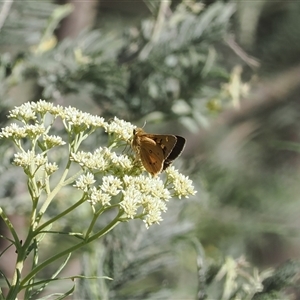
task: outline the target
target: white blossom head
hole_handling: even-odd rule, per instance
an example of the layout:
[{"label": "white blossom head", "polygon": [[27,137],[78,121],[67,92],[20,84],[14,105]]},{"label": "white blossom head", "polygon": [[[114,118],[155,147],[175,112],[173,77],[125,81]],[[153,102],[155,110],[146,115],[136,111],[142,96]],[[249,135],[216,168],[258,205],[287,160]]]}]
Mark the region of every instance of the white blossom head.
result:
[{"label": "white blossom head", "polygon": [[[0,138],[12,139],[20,151],[14,155],[14,164],[23,168],[25,173],[32,178],[39,172],[44,172],[43,177],[46,183],[42,186],[48,194],[50,190],[50,178],[60,167],[59,163],[50,159],[55,147],[62,147],[66,150],[59,152],[65,155],[67,171],[74,165],[79,170],[77,174],[65,179],[67,183],[71,184],[83,194],[82,200],[90,203],[95,214],[112,208],[119,209],[120,221],[127,221],[131,219],[139,219],[145,222],[146,228],[163,220],[163,214],[167,209],[167,204],[172,197],[187,198],[196,193],[191,180],[178,172],[173,166],[166,168],[166,176],[158,177],[153,177],[148,174],[143,174],[144,170],[131,152],[124,152],[119,149],[132,140],[133,130],[137,127],[132,124],[116,117],[111,122],[106,122],[102,117],[83,112],[76,108],[58,106],[48,102],[41,100],[37,102],[29,102],[15,108],[10,112],[9,117],[20,121],[20,124],[13,123],[2,129],[0,133]],[[83,151],[81,143],[98,128],[105,130],[108,135],[108,143],[107,147],[102,146],[92,151]],[[60,136],[52,134],[53,121],[61,120],[66,130],[66,135],[64,139]]]}]

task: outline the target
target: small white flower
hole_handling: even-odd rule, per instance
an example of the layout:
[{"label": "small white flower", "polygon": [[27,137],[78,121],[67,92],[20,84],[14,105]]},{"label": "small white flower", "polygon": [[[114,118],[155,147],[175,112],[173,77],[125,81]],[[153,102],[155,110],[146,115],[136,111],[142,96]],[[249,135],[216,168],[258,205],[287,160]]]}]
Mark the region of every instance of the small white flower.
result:
[{"label": "small white flower", "polygon": [[31,106],[32,110],[36,112],[37,113],[44,114],[48,112],[50,113],[53,109],[54,108],[54,104],[50,102],[48,102],[44,100],[40,100],[35,103],[36,102],[31,102]]},{"label": "small white flower", "polygon": [[48,149],[52,148],[56,146],[59,146],[67,144],[62,140],[62,138],[61,137],[53,135],[49,135],[45,134],[43,135],[43,139],[47,148]]},{"label": "small white flower", "polygon": [[26,123],[31,120],[35,120],[37,117],[36,118],[36,114],[32,109],[32,103],[34,102],[27,102],[18,107],[16,107],[12,110],[9,113],[8,117],[11,118],[15,118]]},{"label": "small white flower", "polygon": [[[125,204],[122,202],[119,204],[123,207],[132,212],[132,216],[134,216],[139,208],[141,209],[144,216],[144,221],[147,228],[154,223],[158,223],[162,220],[161,213],[167,211],[166,201],[171,198],[170,192],[165,188],[163,183],[161,179],[157,178],[152,178],[148,176],[143,175],[135,176],[131,176],[125,175],[123,178],[124,188],[125,192],[122,193],[126,195],[126,199]],[[126,214],[130,215],[127,211]]]},{"label": "small white flower", "polygon": [[161,210],[165,212],[167,210],[166,208],[166,204],[162,205],[162,203],[164,203],[161,199],[153,197],[154,196],[148,195],[143,195],[142,198],[142,204],[144,211],[144,212],[148,213],[152,210],[157,210],[157,209]]},{"label": "small white flower", "polygon": [[77,162],[80,166],[85,167],[92,168],[90,161],[91,161],[93,154],[89,152],[79,151],[76,153],[71,152],[70,155],[70,159],[75,162]]},{"label": "small white flower", "polygon": [[121,120],[116,117],[114,117],[114,120],[110,123],[108,124],[106,128],[106,132],[110,134],[115,134],[117,138],[123,140],[127,141],[131,139],[133,134],[133,130],[137,127],[128,122],[124,121],[125,120]]},{"label": "small white flower", "polygon": [[151,186],[151,195],[157,198],[164,199],[162,200],[168,201],[171,197],[171,195],[168,189],[166,188],[165,187],[161,179],[157,178],[150,178],[152,179],[149,185]]},{"label": "small white flower", "polygon": [[149,186],[149,181],[147,180],[151,180],[151,178],[142,174],[138,176],[132,176],[126,175],[123,177],[123,181],[126,187],[134,186],[141,191],[146,193],[150,191],[151,189]]},{"label": "small white flower", "polygon": [[133,168],[133,162],[128,156],[124,155],[119,155],[105,147],[104,149],[100,147],[94,151],[94,153],[79,151],[76,153],[71,153],[70,159],[80,164],[80,166],[99,171],[105,172],[109,172],[115,174],[121,173],[125,173],[129,171]]},{"label": "small white flower", "polygon": [[38,168],[45,165],[48,162],[47,157],[41,154],[36,154],[32,151],[28,150],[27,152],[20,152],[15,154],[14,160],[14,164],[18,166],[21,166],[22,168],[27,169],[30,167],[34,168],[34,167]]},{"label": "small white flower", "polygon": [[15,123],[12,123],[12,124],[4,128],[2,128],[2,132],[0,133],[0,137],[3,138],[9,138],[20,139],[24,138],[28,136],[33,139],[41,135],[45,132],[45,127],[41,124],[30,125],[20,126]]},{"label": "small white flower", "polygon": [[122,184],[121,180],[111,175],[107,176],[102,177],[102,181],[101,190],[107,193],[112,196],[115,196],[119,193],[121,188],[122,188]]},{"label": "small white flower", "polygon": [[2,130],[0,134],[0,138],[8,138],[21,139],[26,137],[27,135],[27,133],[24,127],[21,127],[15,123],[12,123],[12,124],[4,128],[2,128]]},{"label": "small white flower", "polygon": [[55,163],[46,163],[45,166],[45,173],[46,171],[47,175],[51,175],[52,174],[56,171],[58,170],[58,165]]},{"label": "small white flower", "polygon": [[46,130],[43,124],[37,124],[37,123],[33,125],[25,125],[24,127],[27,134],[30,138],[35,139],[35,138],[40,136],[45,133]]},{"label": "small white flower", "polygon": [[21,152],[14,154],[14,164],[18,166],[20,166],[24,168],[28,168],[32,163],[33,160],[34,162],[35,154],[35,153],[29,150],[26,152]]},{"label": "small white flower", "polygon": [[136,214],[141,202],[142,198],[142,194],[138,190],[133,187],[130,188],[124,191],[122,191],[123,195],[123,199],[120,203],[120,205],[124,210],[124,211],[128,218],[129,218],[133,219]]},{"label": "small white flower", "polygon": [[106,123],[102,117],[92,115],[88,113],[84,112],[81,111],[73,107],[70,106],[65,108],[61,115],[62,119],[66,121],[70,126],[67,126],[68,129],[71,130],[71,127],[75,127],[77,131],[78,130],[83,131],[91,127],[106,127]]},{"label": "small white flower", "polygon": [[65,107],[63,113],[65,114],[62,116],[62,119],[66,120],[71,126],[80,127],[83,125],[84,129],[87,127],[84,123],[84,122],[86,118],[85,114],[81,111],[74,107],[68,106],[70,107]]},{"label": "small white flower", "polygon": [[135,176],[130,176],[124,175],[123,179],[125,186],[128,186],[133,185],[137,188],[144,194],[149,194],[155,197],[162,199],[166,201],[170,199],[171,195],[168,189],[166,188],[165,188],[164,184],[160,178],[158,177],[155,178],[143,175]]},{"label": "small white flower", "polygon": [[93,115],[89,115],[88,121],[91,126],[98,127],[106,127],[107,123],[103,120],[106,120],[102,117]]},{"label": "small white flower", "polygon": [[71,153],[70,158],[73,161],[79,163],[80,166],[95,170],[103,171],[103,172],[109,168],[109,158],[108,160],[106,156],[107,154],[107,148],[99,148],[93,153],[81,151],[79,151],[76,153]]},{"label": "small white flower", "polygon": [[85,191],[83,192],[87,192],[90,186],[91,185],[95,183],[94,175],[92,173],[88,173],[80,176],[76,181],[74,185],[74,187],[75,187],[79,189]]},{"label": "small white flower", "polygon": [[144,220],[143,220],[145,224],[147,229],[152,225],[155,224],[159,224],[163,219],[161,217],[161,211],[158,209],[152,209],[146,216]]},{"label": "small white flower", "polygon": [[132,169],[133,167],[133,163],[131,159],[126,155],[119,155],[114,152],[112,152],[110,157],[112,164],[116,165],[114,167],[120,168],[124,170],[124,172],[125,172]]},{"label": "small white flower", "polygon": [[90,198],[87,201],[91,203],[93,206],[99,203],[103,206],[109,206],[110,204],[111,197],[109,194],[105,193],[101,190],[96,188],[97,187],[92,187],[91,190]]},{"label": "small white flower", "polygon": [[168,168],[167,167],[166,171],[168,178],[168,179],[172,184],[175,194],[178,198],[184,197],[187,198],[191,195],[195,195],[197,192],[195,190],[192,182],[188,177],[181,174],[172,166]]},{"label": "small white flower", "polygon": [[45,156],[41,154],[37,154],[34,158],[34,162],[38,167],[46,164],[47,162],[47,157],[45,157]]},{"label": "small white flower", "polygon": [[102,171],[106,171],[109,168],[110,162],[107,156],[110,151],[109,149],[105,147],[103,148],[99,147],[101,148],[96,149],[93,154],[91,159],[93,163],[95,169]]},{"label": "small white flower", "polygon": [[48,112],[52,115],[56,117],[59,116],[61,117],[64,116],[64,108],[62,106],[58,105],[57,106],[53,106],[51,110]]}]

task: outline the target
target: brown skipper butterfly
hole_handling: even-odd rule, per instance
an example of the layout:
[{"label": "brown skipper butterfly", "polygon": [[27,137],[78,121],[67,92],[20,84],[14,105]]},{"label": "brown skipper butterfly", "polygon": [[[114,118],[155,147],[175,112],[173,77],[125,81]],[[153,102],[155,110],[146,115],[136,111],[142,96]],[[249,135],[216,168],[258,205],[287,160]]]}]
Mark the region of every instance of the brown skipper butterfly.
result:
[{"label": "brown skipper butterfly", "polygon": [[186,140],[183,137],[175,135],[169,135],[149,134],[144,132],[142,128],[136,128],[133,132],[134,135],[131,144],[138,157],[147,171],[154,176],[155,176],[165,170],[182,152],[184,148]]}]

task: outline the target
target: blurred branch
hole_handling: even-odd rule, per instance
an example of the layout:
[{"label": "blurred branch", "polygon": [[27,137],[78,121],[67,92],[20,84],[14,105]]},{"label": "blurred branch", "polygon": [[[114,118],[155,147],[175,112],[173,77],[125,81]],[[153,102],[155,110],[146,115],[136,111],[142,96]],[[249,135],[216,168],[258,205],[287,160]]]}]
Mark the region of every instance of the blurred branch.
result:
[{"label": "blurred branch", "polygon": [[71,14],[73,10],[73,6],[70,4],[67,4],[56,7],[49,18],[47,26],[36,49],[36,53],[42,53],[52,48],[56,45],[56,38],[53,42],[54,36],[54,32],[58,26],[61,21],[70,14]]},{"label": "blurred branch", "polygon": [[241,102],[240,109],[231,109],[221,113],[215,122],[206,133],[206,135],[210,135],[214,132],[218,131],[221,127],[233,125],[239,122],[244,121],[266,109],[275,105],[277,105],[285,101],[289,95],[291,95],[296,89],[300,87],[300,64],[298,66],[280,74],[273,78],[267,80],[263,80],[247,99]]},{"label": "blurred branch", "polygon": [[197,254],[196,263],[197,261],[198,281],[198,285],[197,298],[198,300],[202,300],[206,299],[207,295],[206,293],[207,287],[206,281],[207,269],[207,264],[205,256],[205,252],[201,243],[198,239],[194,238],[193,240],[192,238],[192,243],[193,243]]},{"label": "blurred branch", "polygon": [[259,61],[255,58],[249,55],[237,44],[232,35],[228,35],[225,39],[225,41],[230,48],[250,67],[253,69],[258,68],[260,65]]},{"label": "blurred branch", "polygon": [[93,28],[95,24],[99,5],[100,1],[96,0],[97,1],[85,1],[67,0],[68,5],[73,6],[73,11],[68,17],[64,19],[58,31],[58,40],[62,40],[67,37],[75,38],[84,30]]},{"label": "blurred branch", "polygon": [[153,46],[159,39],[160,34],[163,26],[164,24],[166,13],[169,8],[171,4],[171,0],[165,0],[167,1],[162,1],[160,5],[158,14],[156,22],[155,22],[151,38],[150,40],[141,51],[139,56],[141,60],[143,60],[147,58]]},{"label": "blurred branch", "polygon": [[11,7],[13,3],[13,0],[9,1],[5,1],[3,4],[2,8],[0,12],[0,30],[1,30],[8,15]]},{"label": "blurred branch", "polygon": [[[1,31],[0,40],[0,46],[9,47],[9,52],[13,53],[17,51],[23,52],[28,50],[26,46],[33,46],[40,42],[42,31],[46,28],[48,18],[50,17],[54,10],[60,6],[49,1],[1,1],[2,5],[0,15],[0,27]],[[6,49],[5,47],[2,51]]]},{"label": "blurred branch", "polygon": [[288,260],[277,268],[273,275],[267,278],[263,282],[263,291],[256,293],[252,299],[255,300],[273,299],[277,299],[281,298],[282,299],[288,296],[288,299],[298,299],[299,294],[298,290],[299,282],[299,278],[300,262],[297,260]]}]

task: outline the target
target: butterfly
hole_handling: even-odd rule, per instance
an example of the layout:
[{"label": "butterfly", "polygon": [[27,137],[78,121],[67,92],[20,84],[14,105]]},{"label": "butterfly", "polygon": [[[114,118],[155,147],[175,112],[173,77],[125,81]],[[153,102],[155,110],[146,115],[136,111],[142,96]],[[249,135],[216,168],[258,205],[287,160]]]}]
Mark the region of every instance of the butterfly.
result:
[{"label": "butterfly", "polygon": [[186,141],[183,137],[175,135],[167,135],[151,134],[147,133],[141,128],[136,128],[133,132],[133,137],[131,145],[137,156],[141,161],[146,170],[151,174],[155,176],[165,170],[182,152],[184,148]]}]

